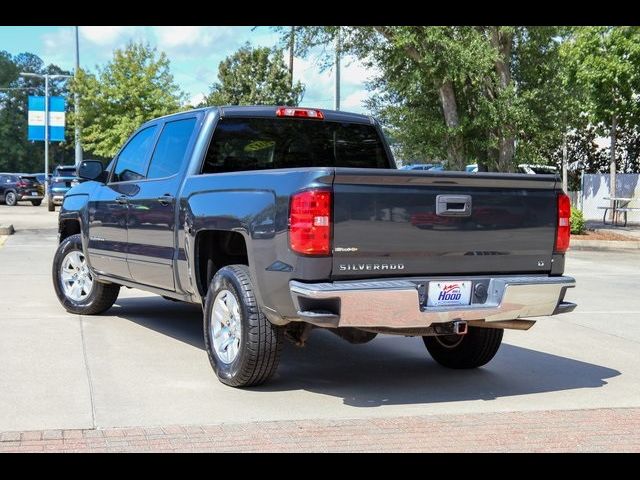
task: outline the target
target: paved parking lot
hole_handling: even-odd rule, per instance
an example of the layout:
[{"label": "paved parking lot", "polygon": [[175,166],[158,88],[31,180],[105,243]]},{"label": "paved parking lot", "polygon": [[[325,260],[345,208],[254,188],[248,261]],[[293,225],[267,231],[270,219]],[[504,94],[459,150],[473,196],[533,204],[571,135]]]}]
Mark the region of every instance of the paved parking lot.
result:
[{"label": "paved parking lot", "polygon": [[[491,414],[497,420],[501,411],[528,415],[575,415],[571,412],[625,409],[620,425],[638,424],[640,401],[640,253],[570,251],[565,272],[576,277],[579,286],[566,296],[580,305],[573,313],[553,318],[542,318],[529,332],[507,331],[500,351],[488,366],[474,371],[446,371],[431,360],[420,339],[383,336],[366,345],[351,345],[327,332],[315,331],[304,349],[286,345],[277,376],[266,386],[242,391],[221,385],[211,371],[203,345],[200,309],[125,288],[115,306],[103,316],[82,317],[68,314],[59,305],[51,285],[51,261],[55,250],[57,214],[49,213],[44,207],[21,206],[13,207],[0,206],[0,223],[13,223],[17,231],[0,248],[0,432],[84,430],[108,431],[124,427],[160,427],[170,425],[260,425],[254,422],[302,422],[373,422],[402,418],[463,419],[465,415]],[[625,428],[618,429],[608,444],[640,450],[640,444],[626,443]],[[9,435],[5,441],[19,441]]]}]

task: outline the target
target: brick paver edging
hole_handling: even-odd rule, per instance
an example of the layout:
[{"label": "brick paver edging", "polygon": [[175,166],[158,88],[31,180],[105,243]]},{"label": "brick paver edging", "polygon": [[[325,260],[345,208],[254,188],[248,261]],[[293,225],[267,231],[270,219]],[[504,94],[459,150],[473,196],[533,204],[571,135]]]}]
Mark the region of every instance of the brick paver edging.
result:
[{"label": "brick paver edging", "polygon": [[443,452],[640,452],[640,408],[635,408],[558,411],[517,412],[375,418],[351,420],[317,420],[260,422],[198,426],[180,426],[10,432],[0,433],[0,452],[194,452]]}]

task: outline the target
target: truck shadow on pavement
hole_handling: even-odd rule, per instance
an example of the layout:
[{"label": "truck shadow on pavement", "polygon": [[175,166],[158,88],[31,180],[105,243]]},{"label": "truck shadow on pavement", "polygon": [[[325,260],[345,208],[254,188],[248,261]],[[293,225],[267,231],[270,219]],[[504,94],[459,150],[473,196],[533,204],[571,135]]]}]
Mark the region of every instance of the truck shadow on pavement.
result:
[{"label": "truck shadow on pavement", "polygon": [[[327,331],[314,330],[305,347],[299,348],[286,341],[277,373],[268,384],[250,389],[254,391],[276,392],[302,390],[342,398],[345,405],[360,407],[376,407],[386,405],[417,404],[475,400],[493,400],[497,398],[587,388],[598,388],[607,384],[607,379],[620,375],[619,371],[606,367],[504,343],[493,360],[485,367],[473,370],[451,370],[441,367],[431,359],[421,339],[380,335],[370,343],[362,345],[352,345]],[[121,298],[107,314],[117,316],[204,350],[201,308],[187,304],[170,302],[159,297]]]}]

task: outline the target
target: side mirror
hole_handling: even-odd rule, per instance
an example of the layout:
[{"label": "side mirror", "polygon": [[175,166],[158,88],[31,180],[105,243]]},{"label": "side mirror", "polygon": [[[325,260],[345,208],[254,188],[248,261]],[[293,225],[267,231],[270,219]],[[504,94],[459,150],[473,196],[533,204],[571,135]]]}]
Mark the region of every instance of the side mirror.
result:
[{"label": "side mirror", "polygon": [[102,162],[93,160],[82,161],[77,171],[78,177],[89,180],[104,181],[104,168]]}]

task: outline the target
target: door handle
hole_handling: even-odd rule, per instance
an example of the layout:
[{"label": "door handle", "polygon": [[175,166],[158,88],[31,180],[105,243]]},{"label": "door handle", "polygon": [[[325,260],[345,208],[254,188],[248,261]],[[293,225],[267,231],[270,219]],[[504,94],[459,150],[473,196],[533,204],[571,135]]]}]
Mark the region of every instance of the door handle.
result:
[{"label": "door handle", "polygon": [[118,204],[124,205],[128,204],[128,197],[124,195],[121,195],[115,199]]},{"label": "door handle", "polygon": [[158,201],[161,205],[166,206],[172,203],[174,199],[174,197],[168,194],[166,194],[162,196],[157,198]]}]

